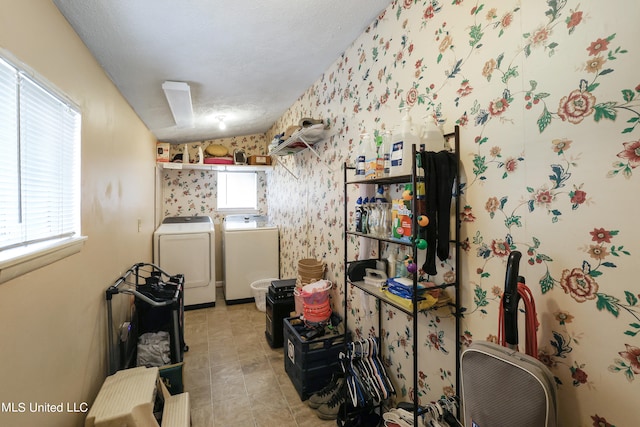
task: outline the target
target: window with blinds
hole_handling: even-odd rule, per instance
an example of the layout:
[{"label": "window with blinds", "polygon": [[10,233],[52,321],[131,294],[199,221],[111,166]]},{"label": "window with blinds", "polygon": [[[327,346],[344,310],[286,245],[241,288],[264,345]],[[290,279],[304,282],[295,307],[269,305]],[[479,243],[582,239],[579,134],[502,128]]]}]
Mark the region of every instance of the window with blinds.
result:
[{"label": "window with blinds", "polygon": [[34,76],[33,72],[24,69],[0,55],[0,138],[2,149],[0,160],[0,254],[16,248],[28,248],[43,242],[57,241],[80,236],[80,138],[81,116],[79,110],[49,85]]}]

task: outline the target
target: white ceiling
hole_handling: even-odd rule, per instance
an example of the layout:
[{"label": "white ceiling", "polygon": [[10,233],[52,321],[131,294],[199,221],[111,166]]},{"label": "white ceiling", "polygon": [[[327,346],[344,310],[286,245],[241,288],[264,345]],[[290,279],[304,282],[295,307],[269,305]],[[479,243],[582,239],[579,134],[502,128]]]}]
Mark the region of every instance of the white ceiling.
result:
[{"label": "white ceiling", "polygon": [[[351,44],[389,4],[390,0],[85,0],[52,0],[141,119],[160,141],[186,142],[259,133],[264,133]],[[162,89],[162,83],[168,80],[186,82],[190,85],[196,124],[193,128],[177,128]],[[224,115],[228,126],[225,131],[218,130],[218,121],[210,117]]]}]

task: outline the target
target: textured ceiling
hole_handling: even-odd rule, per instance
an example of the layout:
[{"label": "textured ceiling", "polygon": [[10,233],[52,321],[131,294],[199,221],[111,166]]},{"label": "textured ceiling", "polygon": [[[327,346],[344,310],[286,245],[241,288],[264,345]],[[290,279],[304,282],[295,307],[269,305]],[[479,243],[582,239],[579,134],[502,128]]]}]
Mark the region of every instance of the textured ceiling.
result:
[{"label": "textured ceiling", "polygon": [[[185,142],[265,132],[295,101],[351,44],[392,1],[385,0],[116,0],[108,1],[52,0],[141,119],[160,141]],[[196,121],[194,128],[177,128],[162,89],[162,83],[167,80],[187,82],[190,86]],[[216,117],[224,114],[227,128],[219,131]]]}]

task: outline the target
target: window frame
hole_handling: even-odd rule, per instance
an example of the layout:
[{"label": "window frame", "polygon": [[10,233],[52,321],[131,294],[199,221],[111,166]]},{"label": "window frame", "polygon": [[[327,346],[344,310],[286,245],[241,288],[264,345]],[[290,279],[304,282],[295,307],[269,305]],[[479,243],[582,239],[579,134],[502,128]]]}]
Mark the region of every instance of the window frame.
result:
[{"label": "window frame", "polygon": [[[216,171],[216,211],[227,214],[234,213],[240,213],[255,214],[259,213],[258,187],[259,183],[259,179],[257,171]],[[239,174],[253,174],[255,181],[255,193],[254,195],[255,207],[220,207],[220,174],[224,174],[227,180],[231,176]]]},{"label": "window frame", "polygon": [[[81,235],[81,151],[82,141],[81,137],[82,113],[78,105],[71,101],[65,94],[44,78],[4,49],[0,48],[0,59],[16,70],[16,85],[21,78],[26,78],[39,89],[44,90],[47,95],[54,97],[57,101],[78,113],[78,140],[73,142],[77,145],[77,179],[73,181],[77,187],[77,199],[73,209],[77,209],[76,231],[73,235],[58,237],[52,236],[42,241],[26,242],[0,249],[0,284],[34,270],[50,264],[74,254],[79,253],[88,237]],[[21,132],[20,127],[22,123],[17,123],[17,132]],[[19,102],[16,106],[16,114],[18,114]]]}]

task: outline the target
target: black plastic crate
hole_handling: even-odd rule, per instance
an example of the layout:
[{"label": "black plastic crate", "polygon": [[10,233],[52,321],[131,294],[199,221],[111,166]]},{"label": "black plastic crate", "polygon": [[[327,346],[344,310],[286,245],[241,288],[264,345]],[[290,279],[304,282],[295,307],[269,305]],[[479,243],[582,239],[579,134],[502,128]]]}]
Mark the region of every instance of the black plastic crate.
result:
[{"label": "black plastic crate", "polygon": [[302,400],[306,400],[311,395],[326,386],[333,373],[339,370],[339,353],[345,349],[345,336],[341,326],[334,331],[326,327],[324,336],[307,340],[303,338],[306,332],[311,331],[302,324],[291,325],[291,321],[299,318],[286,318],[284,322],[284,356],[285,370],[292,381]]},{"label": "black plastic crate", "polygon": [[[326,386],[331,379],[333,372],[337,372],[340,369],[339,364],[334,365],[322,366],[304,370],[296,369],[290,365],[290,367],[287,371],[288,375],[300,397],[302,401],[306,400],[312,395]],[[285,369],[287,365],[287,361],[285,359]]]},{"label": "black plastic crate", "polygon": [[284,319],[291,316],[291,312],[295,310],[295,303],[293,298],[274,300],[269,293],[266,297],[266,313],[265,317],[266,323],[265,336],[269,345],[273,348],[278,348],[283,347],[284,338],[283,329],[284,328],[283,323]]},{"label": "black plastic crate", "polygon": [[296,279],[286,279],[282,280],[276,280],[272,281],[268,289],[268,293],[274,301],[277,300],[293,298],[294,296],[294,290],[296,286]]}]

